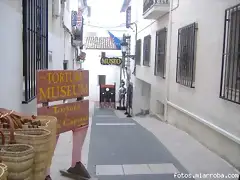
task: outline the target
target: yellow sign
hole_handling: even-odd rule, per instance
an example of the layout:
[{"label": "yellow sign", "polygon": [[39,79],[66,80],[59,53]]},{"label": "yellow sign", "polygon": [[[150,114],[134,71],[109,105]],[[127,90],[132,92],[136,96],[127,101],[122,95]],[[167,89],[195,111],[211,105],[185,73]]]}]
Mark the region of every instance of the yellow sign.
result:
[{"label": "yellow sign", "polygon": [[101,64],[104,65],[121,65],[122,61],[122,59],[120,58],[108,58],[104,57],[106,58],[101,58]]},{"label": "yellow sign", "polygon": [[84,70],[83,71],[77,70],[40,70],[42,71],[38,71],[37,80],[37,101],[38,103],[45,102],[54,101],[73,98],[84,96],[88,96],[89,94],[89,75],[88,71]]}]

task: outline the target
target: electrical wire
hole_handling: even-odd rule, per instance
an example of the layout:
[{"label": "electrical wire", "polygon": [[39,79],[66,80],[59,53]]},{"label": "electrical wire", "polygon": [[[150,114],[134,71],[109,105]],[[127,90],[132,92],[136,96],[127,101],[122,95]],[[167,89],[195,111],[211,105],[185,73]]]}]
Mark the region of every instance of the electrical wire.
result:
[{"label": "electrical wire", "polygon": [[148,25],[144,27],[144,28],[138,31],[138,34],[152,25],[163,17],[169,14],[169,12],[166,13],[160,16],[155,20]]},{"label": "electrical wire", "polygon": [[116,28],[125,27],[125,23],[122,24],[117,26],[108,27],[106,26],[102,26],[87,24],[83,24],[86,26],[94,27],[104,29],[109,29]]}]

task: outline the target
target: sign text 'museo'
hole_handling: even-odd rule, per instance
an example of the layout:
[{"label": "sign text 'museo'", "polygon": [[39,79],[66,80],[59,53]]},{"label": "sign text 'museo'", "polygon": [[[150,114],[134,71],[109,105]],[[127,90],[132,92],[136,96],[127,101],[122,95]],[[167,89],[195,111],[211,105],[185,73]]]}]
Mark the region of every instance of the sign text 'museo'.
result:
[{"label": "sign text 'museo'", "polygon": [[67,99],[74,98],[82,96],[88,96],[89,94],[89,72],[86,70],[39,70],[37,76],[37,101],[38,103],[54,101]]},{"label": "sign text 'museo'", "polygon": [[104,57],[106,58],[101,58],[101,64],[104,65],[121,65],[122,63],[122,59],[120,58],[110,58]]}]

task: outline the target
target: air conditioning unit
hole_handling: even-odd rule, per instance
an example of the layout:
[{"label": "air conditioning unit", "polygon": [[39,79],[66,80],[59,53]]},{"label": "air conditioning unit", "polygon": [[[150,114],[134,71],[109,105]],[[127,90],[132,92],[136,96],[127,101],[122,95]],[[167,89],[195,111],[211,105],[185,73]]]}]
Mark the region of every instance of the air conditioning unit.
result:
[{"label": "air conditioning unit", "polygon": [[53,0],[52,9],[52,13],[53,17],[59,17],[61,14],[61,1],[63,0]]}]

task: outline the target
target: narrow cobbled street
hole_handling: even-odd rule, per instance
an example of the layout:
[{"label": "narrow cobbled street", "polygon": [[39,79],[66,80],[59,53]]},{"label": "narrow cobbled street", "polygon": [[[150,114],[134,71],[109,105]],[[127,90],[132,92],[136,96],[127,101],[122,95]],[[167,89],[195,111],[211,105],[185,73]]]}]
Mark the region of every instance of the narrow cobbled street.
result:
[{"label": "narrow cobbled street", "polygon": [[113,110],[107,109],[96,109],[92,121],[91,139],[88,163],[88,169],[91,174],[96,174],[100,180],[158,180],[160,179],[169,180],[175,179],[173,174],[178,172],[187,173],[186,169],[173,156],[162,143],[160,143],[154,135],[130,118],[123,118],[117,117]]}]

